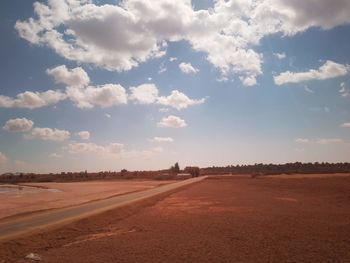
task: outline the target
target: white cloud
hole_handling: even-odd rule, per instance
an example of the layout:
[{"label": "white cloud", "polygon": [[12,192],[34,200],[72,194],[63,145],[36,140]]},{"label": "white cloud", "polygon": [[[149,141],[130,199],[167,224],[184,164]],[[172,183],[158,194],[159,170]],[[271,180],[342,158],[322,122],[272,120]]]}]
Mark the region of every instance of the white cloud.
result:
[{"label": "white cloud", "polygon": [[54,1],[49,1],[47,5],[36,2],[34,10],[38,19],[30,19],[26,21],[17,21],[15,26],[20,36],[34,44],[41,45],[46,45],[53,49],[60,55],[70,60],[78,61],[92,64],[112,70],[128,70],[151,57],[159,56],[162,50],[155,35],[144,29],[139,17],[132,13],[117,5],[104,5],[98,6],[88,1],[61,1],[59,4]]},{"label": "white cloud", "polygon": [[155,137],[150,141],[157,142],[173,142],[174,140],[173,138],[169,137]]},{"label": "white cloud", "polygon": [[81,138],[79,139],[85,140],[89,140],[90,138],[90,132],[88,131],[81,131],[76,134]]},{"label": "white cloud", "polygon": [[166,70],[167,72],[167,69],[164,62],[162,62],[159,67],[158,74],[161,74],[165,72]]},{"label": "white cloud", "polygon": [[317,70],[313,69],[305,72],[292,72],[288,71],[280,73],[279,75],[274,77],[275,84],[280,85],[291,83],[297,83],[312,80],[322,80],[334,78],[346,75],[350,71],[350,66],[336,63],[328,60]]},{"label": "white cloud", "polygon": [[63,157],[59,154],[55,153],[51,153],[49,156],[49,157],[54,158],[60,158]]},{"label": "white cloud", "polygon": [[33,130],[32,128],[31,134],[26,136],[26,138],[35,139],[47,140],[52,141],[62,141],[66,140],[70,138],[70,132],[65,130],[54,129],[48,128],[34,128]]},{"label": "white cloud", "polygon": [[309,139],[301,138],[297,138],[295,141],[295,142],[300,143],[308,143],[311,141]]},{"label": "white cloud", "polygon": [[50,105],[56,104],[60,101],[66,99],[66,94],[58,90],[54,91],[55,90],[49,90],[44,92],[37,92],[27,91],[20,93],[14,98],[9,97],[0,95],[0,108],[24,108],[33,109],[42,107]]},{"label": "white cloud", "polygon": [[340,126],[346,128],[350,128],[350,123],[344,123]]},{"label": "white cloud", "polygon": [[75,87],[67,87],[67,94],[70,100],[72,100],[78,108],[92,108],[98,106],[103,108],[110,107],[116,105],[127,104],[127,96],[125,90],[121,85],[117,84],[106,84],[99,86],[95,87],[93,86],[89,86],[85,88]]},{"label": "white cloud", "polygon": [[65,65],[61,65],[51,69],[47,69],[47,74],[53,76],[55,80],[56,83],[60,83],[64,84],[68,86],[86,86],[89,84],[90,80],[88,75],[83,68],[79,67],[69,70]]},{"label": "white cloud", "polygon": [[175,61],[179,59],[176,57],[170,57],[169,60],[170,62],[174,62]]},{"label": "white cloud", "polygon": [[184,109],[190,106],[201,104],[205,102],[205,98],[199,99],[198,100],[189,98],[183,93],[177,90],[173,90],[169,96],[163,97],[163,96],[158,98],[158,104],[160,104],[166,106],[170,106],[178,110]]},{"label": "white cloud", "polygon": [[130,88],[131,92],[130,99],[131,99],[141,104],[151,104],[156,102],[158,98],[158,88],[153,84],[143,84],[136,87],[132,87]]},{"label": "white cloud", "polygon": [[169,96],[159,96],[159,91],[157,87],[153,84],[143,84],[136,87],[130,87],[131,92],[130,99],[138,103],[143,104],[154,104],[154,103],[166,106],[172,107],[178,110],[184,109],[190,106],[201,104],[205,102],[205,98],[199,99],[198,100],[189,98],[183,93],[177,90],[173,90]]},{"label": "white cloud", "polygon": [[169,112],[169,108],[161,108],[160,107],[159,112],[164,112],[162,113]]},{"label": "white cloud", "polygon": [[312,139],[314,140],[303,138],[299,138],[295,140],[295,142],[300,143],[305,143],[303,144],[309,143],[313,143],[323,145],[337,144],[345,142],[341,139],[337,138],[326,138]]},{"label": "white cloud", "polygon": [[11,119],[7,121],[3,127],[4,130],[11,132],[23,132],[31,130],[34,124],[34,122],[25,118],[17,118],[15,119]]},{"label": "white cloud", "polygon": [[309,93],[313,93],[315,92],[311,89],[306,85],[305,84],[304,89],[305,91]]},{"label": "white cloud", "polygon": [[185,63],[183,62],[179,64],[179,67],[182,72],[186,74],[195,74],[199,72],[199,69],[198,69],[194,67],[193,67],[191,63]]},{"label": "white cloud", "polygon": [[48,4],[38,2],[34,4],[35,15],[25,21],[17,21],[15,26],[20,36],[35,45],[48,46],[60,55],[67,59],[79,62],[88,63],[111,70],[128,70],[151,58],[158,57],[164,55],[168,42],[187,41],[195,51],[205,52],[207,60],[225,76],[232,73],[237,74],[244,80],[249,77],[250,81],[262,73],[261,67],[263,56],[254,50],[263,37],[280,32],[284,35],[290,36],[306,30],[311,27],[319,27],[323,29],[329,29],[338,25],[349,23],[350,19],[350,2],[346,0],[293,1],[287,0],[260,0],[256,1],[218,0],[214,2],[214,7],[208,10],[201,10],[195,11],[190,0],[177,1],[169,0],[126,0],[114,5],[112,4],[98,5],[89,0],[77,1],[48,1]]},{"label": "white cloud", "polygon": [[345,82],[343,82],[340,84],[340,88],[339,92],[342,97],[350,97],[350,90],[347,88],[346,87]]},{"label": "white cloud", "polygon": [[68,150],[69,153],[74,154],[97,154],[103,156],[113,155],[117,155],[122,153],[124,149],[124,145],[119,143],[111,143],[105,146],[101,145],[98,145],[94,143],[71,143],[64,147],[64,148]]},{"label": "white cloud", "polygon": [[108,118],[111,118],[111,115],[107,113],[104,115]]},{"label": "white cloud", "polygon": [[277,59],[281,60],[286,58],[286,54],[283,52],[281,53],[273,53],[273,54]]},{"label": "white cloud", "polygon": [[266,1],[267,5],[272,3],[274,11],[279,9],[279,14],[284,15],[281,19],[284,23],[283,27],[286,32],[292,32],[303,31],[310,27],[319,27],[323,29],[329,29],[342,24],[349,23],[350,5],[349,1],[345,0],[337,0],[333,1],[323,0],[319,0],[315,2],[311,1],[301,1],[279,0],[274,0],[272,1]]},{"label": "white cloud", "polygon": [[320,138],[322,139],[317,139],[316,142],[318,144],[326,145],[331,144],[338,144],[343,142],[343,140],[338,138]]},{"label": "white cloud", "polygon": [[178,117],[173,115],[169,115],[168,117],[164,117],[157,125],[159,127],[176,128],[182,128],[187,126],[186,122],[182,119]]},{"label": "white cloud", "polygon": [[240,79],[243,85],[246,86],[253,86],[257,84],[256,77],[254,76],[249,76],[247,77],[240,77]]},{"label": "white cloud", "polygon": [[8,159],[5,154],[4,154],[0,152],[0,165],[3,164],[7,163]]}]

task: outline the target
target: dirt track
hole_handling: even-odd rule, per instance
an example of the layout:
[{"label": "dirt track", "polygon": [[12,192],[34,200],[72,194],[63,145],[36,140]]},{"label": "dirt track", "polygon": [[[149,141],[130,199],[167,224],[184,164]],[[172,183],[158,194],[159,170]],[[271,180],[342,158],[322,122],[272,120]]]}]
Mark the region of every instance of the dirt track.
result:
[{"label": "dirt track", "polygon": [[[102,181],[80,182],[50,183],[27,183],[19,190],[0,194],[0,219],[11,216],[15,216],[19,214],[31,213],[32,212],[78,205],[96,200],[104,199],[109,197],[153,188],[165,184],[175,182],[172,181],[138,180],[120,180],[116,181]],[[14,189],[18,189],[20,185],[9,185]],[[5,187],[8,185],[0,185],[0,187]]]},{"label": "dirt track", "polygon": [[64,228],[2,244],[0,244],[0,259],[19,259],[19,262],[26,262],[22,258],[29,252],[39,253],[45,262],[280,262],[350,262],[350,177],[341,178],[271,179],[230,178],[206,180],[171,195],[161,200],[156,200],[126,209],[112,211],[74,223]]},{"label": "dirt track", "polygon": [[58,209],[49,210],[16,217],[6,218],[4,220],[0,220],[0,240],[12,238],[19,236],[23,236],[23,234],[32,233],[38,231],[38,229],[61,225],[94,215],[102,213],[109,210],[132,204],[132,203],[153,197],[157,195],[166,193],[187,185],[189,185],[201,181],[207,177],[199,177],[160,186],[146,190],[112,197],[87,203],[81,205]]}]

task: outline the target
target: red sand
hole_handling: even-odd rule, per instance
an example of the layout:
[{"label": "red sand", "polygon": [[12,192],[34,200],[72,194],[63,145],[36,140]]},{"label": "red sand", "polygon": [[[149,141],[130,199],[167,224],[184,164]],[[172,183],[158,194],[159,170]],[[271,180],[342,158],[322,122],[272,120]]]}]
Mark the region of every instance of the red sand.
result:
[{"label": "red sand", "polygon": [[217,178],[209,179],[181,190],[162,199],[152,200],[137,206],[115,210],[68,225],[62,228],[0,244],[0,258],[8,262],[26,262],[23,257],[31,252],[40,254],[45,262],[277,262],[350,262],[350,177],[295,179],[271,179],[227,178],[221,179]]},{"label": "red sand", "polygon": [[22,190],[18,190],[17,186],[10,186],[16,188],[17,190],[0,194],[1,201],[0,204],[0,219],[5,217],[47,209],[60,208],[80,204],[94,200],[103,199],[108,197],[151,188],[167,183],[174,182],[172,181],[159,181],[145,180],[141,181],[131,180],[129,181],[103,181],[83,182],[61,183],[26,183]]}]

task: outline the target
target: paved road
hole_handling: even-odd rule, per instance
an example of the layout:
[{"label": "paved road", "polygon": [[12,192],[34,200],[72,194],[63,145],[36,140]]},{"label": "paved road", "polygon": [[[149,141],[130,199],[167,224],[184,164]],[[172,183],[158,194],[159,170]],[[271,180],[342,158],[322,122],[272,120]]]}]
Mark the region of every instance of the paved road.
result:
[{"label": "paved road", "polygon": [[123,206],[168,192],[183,186],[189,185],[202,180],[206,178],[206,176],[195,178],[161,186],[143,191],[117,196],[84,204],[77,206],[66,208],[49,211],[40,212],[10,220],[5,220],[0,223],[0,240],[8,239],[34,231],[41,230],[45,227],[57,225],[66,223],[93,215]]}]

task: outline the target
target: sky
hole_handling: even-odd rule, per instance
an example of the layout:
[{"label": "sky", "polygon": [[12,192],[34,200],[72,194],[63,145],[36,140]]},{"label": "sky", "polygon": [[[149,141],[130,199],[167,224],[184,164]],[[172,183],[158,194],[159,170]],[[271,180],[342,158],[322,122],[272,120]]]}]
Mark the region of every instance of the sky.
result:
[{"label": "sky", "polygon": [[18,172],[103,171],[165,169],[179,161],[180,166],[197,165],[202,167],[238,164],[302,162],[350,162],[350,2],[346,0],[323,0],[313,1],[279,0],[127,0],[120,1],[88,0],[37,1],[3,0],[0,9],[0,172]]}]

